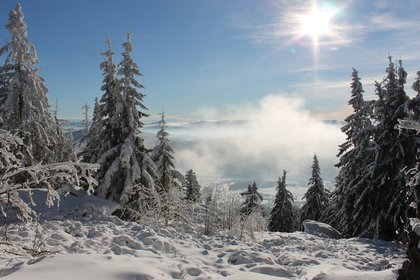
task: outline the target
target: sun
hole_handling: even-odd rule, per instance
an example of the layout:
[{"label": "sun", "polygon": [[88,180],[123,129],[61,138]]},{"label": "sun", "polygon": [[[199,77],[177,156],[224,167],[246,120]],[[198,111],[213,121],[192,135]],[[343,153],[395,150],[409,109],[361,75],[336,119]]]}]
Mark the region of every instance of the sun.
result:
[{"label": "sun", "polygon": [[299,16],[299,24],[300,22],[299,31],[299,36],[302,37],[311,36],[314,44],[319,44],[319,40],[321,36],[329,37],[333,36],[332,24],[332,20],[336,14],[336,10],[332,7],[320,7],[315,3],[314,3],[311,10],[307,13]]},{"label": "sun", "polygon": [[333,15],[322,12],[317,10],[313,10],[310,14],[302,16],[301,21],[301,28],[300,32],[303,36],[306,35],[310,35],[314,38],[318,38],[322,35],[327,35],[331,32],[330,23],[332,16]]}]

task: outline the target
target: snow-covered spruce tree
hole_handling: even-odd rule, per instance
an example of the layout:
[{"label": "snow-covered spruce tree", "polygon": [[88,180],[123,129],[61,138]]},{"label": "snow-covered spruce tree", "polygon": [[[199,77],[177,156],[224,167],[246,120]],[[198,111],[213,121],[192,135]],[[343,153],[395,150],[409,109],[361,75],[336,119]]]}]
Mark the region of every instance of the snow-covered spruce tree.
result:
[{"label": "snow-covered spruce tree", "polygon": [[372,140],[374,128],[370,118],[372,111],[372,102],[363,100],[363,94],[364,90],[357,72],[353,67],[351,89],[351,97],[348,104],[352,106],[354,112],[345,119],[346,124],[340,129],[347,135],[346,140],[343,144],[339,145],[339,152],[337,156],[341,158],[336,166],[341,169],[336,179],[336,185],[332,195],[332,199],[330,207],[326,212],[328,216],[321,219],[330,224],[347,236],[355,236],[357,231],[357,220],[353,220],[355,212],[354,205],[360,194],[371,182],[371,169],[374,158],[374,144]]},{"label": "snow-covered spruce tree", "polygon": [[[420,163],[417,162],[416,166],[406,171],[406,173],[409,177],[408,187],[408,191],[407,195],[410,206],[407,212],[410,221],[410,225],[408,228],[409,234],[409,238],[407,246],[407,260],[403,262],[402,268],[398,271],[399,275],[398,280],[405,280],[416,279],[420,273],[420,253],[419,249],[420,239],[420,233],[414,229],[419,226],[420,222]],[[420,122],[408,119],[403,120],[399,120],[400,124],[396,127],[399,129],[407,129],[416,131],[418,134],[420,131]],[[415,90],[414,85],[413,88]]]},{"label": "snow-covered spruce tree", "polygon": [[201,192],[201,187],[197,180],[197,178],[195,172],[191,169],[186,172],[185,179],[184,187],[186,195],[185,197],[187,201],[192,202],[201,202],[201,197],[200,190]]},{"label": "snow-covered spruce tree", "polygon": [[274,207],[271,212],[269,219],[268,230],[275,232],[292,232],[294,229],[294,225],[296,217],[294,216],[293,205],[293,196],[291,192],[286,189],[286,170],[284,169],[282,178],[278,178],[277,188],[277,192],[275,198]]},{"label": "snow-covered spruce tree", "polygon": [[245,217],[251,214],[252,212],[257,211],[261,213],[263,213],[263,208],[261,204],[261,203],[263,199],[262,195],[258,192],[258,188],[255,182],[253,184],[248,186],[248,191],[244,193],[240,193],[245,197],[245,200],[242,205],[241,210],[241,216]]},{"label": "snow-covered spruce tree", "polygon": [[160,124],[161,128],[156,136],[158,139],[158,143],[153,150],[151,157],[155,164],[159,178],[157,186],[159,187],[158,191],[161,198],[161,208],[166,226],[171,220],[187,221],[185,214],[185,206],[183,200],[185,196],[182,186],[184,182],[184,177],[180,172],[176,170],[173,162],[174,156],[173,157],[174,152],[171,146],[168,138],[169,134],[165,128],[165,115],[162,111]]},{"label": "snow-covered spruce tree", "polygon": [[354,220],[358,225],[355,233],[367,237],[388,240],[405,240],[404,228],[407,223],[406,211],[408,207],[407,200],[406,174],[402,171],[404,167],[415,166],[417,147],[414,134],[403,130],[399,132],[395,127],[398,123],[398,119],[403,119],[409,117],[409,99],[404,90],[404,85],[406,81],[406,74],[399,60],[399,68],[397,72],[390,56],[389,65],[386,71],[386,76],[382,83],[377,86],[378,99],[375,103],[374,110],[374,118],[377,123],[374,136],[375,148],[375,157],[371,183],[361,191],[355,203],[355,209]]},{"label": "snow-covered spruce tree", "polygon": [[10,32],[12,37],[10,41],[0,49],[0,55],[6,54],[4,65],[0,67],[0,128],[16,133],[20,137],[24,140],[25,144],[30,150],[36,163],[48,163],[58,161],[55,151],[59,149],[59,135],[57,134],[56,123],[49,112],[50,107],[47,95],[48,91],[43,79],[39,75],[37,67],[38,59],[34,46],[28,40],[27,28],[20,4],[17,4],[15,8],[9,14],[9,20],[6,26]]},{"label": "snow-covered spruce tree", "polygon": [[240,210],[240,230],[239,237],[241,240],[245,233],[248,233],[251,238],[254,238],[254,230],[264,229],[265,225],[264,210],[262,204],[263,197],[258,191],[255,181],[253,184],[248,186],[248,191],[245,193],[241,193],[245,198]]},{"label": "snow-covered spruce tree", "polygon": [[[98,160],[100,166],[97,177],[99,182],[98,191],[98,195],[118,202],[123,206],[136,210],[143,214],[148,210],[155,208],[159,202],[157,192],[155,188],[155,183],[158,177],[155,165],[144,145],[140,130],[143,125],[141,118],[148,115],[143,111],[147,109],[143,103],[144,96],[139,90],[144,87],[136,80],[136,77],[141,75],[139,68],[131,56],[133,49],[131,42],[131,35],[127,34],[127,42],[123,43],[124,51],[122,54],[123,58],[119,65],[118,75],[122,78],[119,81],[121,92],[121,98],[117,98],[115,106],[118,117],[108,114],[108,118],[118,118],[118,124],[116,119],[112,121],[116,128],[111,139],[110,146],[104,146],[104,151]],[[107,102],[104,107],[108,106]]]},{"label": "snow-covered spruce tree", "polygon": [[107,36],[106,41],[108,49],[100,54],[104,56],[104,61],[100,63],[100,69],[102,69],[104,77],[101,89],[104,93],[100,100],[95,103],[92,124],[86,139],[86,147],[81,154],[84,161],[94,163],[98,161],[107,151],[121,143],[124,139],[121,139],[122,131],[120,120],[122,110],[121,89],[120,82],[117,77],[117,67],[113,60],[114,53],[111,49],[111,40]]},{"label": "snow-covered spruce tree", "polygon": [[301,221],[308,220],[320,221],[321,216],[328,206],[329,202],[329,192],[324,187],[323,181],[320,174],[320,169],[318,160],[316,154],[313,156],[312,175],[308,183],[308,189],[303,198],[305,202],[301,209],[300,219]]},{"label": "snow-covered spruce tree", "polygon": [[172,185],[177,185],[177,188],[181,188],[180,183],[184,181],[184,177],[180,172],[175,169],[174,161],[174,151],[171,146],[168,138],[169,134],[165,128],[166,123],[163,111],[161,115],[160,127],[161,127],[156,136],[158,140],[158,144],[153,149],[151,157],[155,163],[160,180],[159,181],[160,192],[168,192]]}]

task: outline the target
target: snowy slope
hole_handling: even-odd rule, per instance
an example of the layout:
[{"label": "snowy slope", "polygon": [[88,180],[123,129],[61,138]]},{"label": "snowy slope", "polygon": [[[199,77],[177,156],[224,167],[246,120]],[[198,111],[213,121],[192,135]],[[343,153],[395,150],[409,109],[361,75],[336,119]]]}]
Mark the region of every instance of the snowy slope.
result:
[{"label": "snowy slope", "polygon": [[[361,239],[325,239],[301,232],[295,233],[257,233],[255,241],[249,240],[241,241],[232,236],[224,234],[209,237],[202,234],[203,229],[196,225],[188,230],[169,228],[154,228],[135,223],[123,222],[107,212],[115,208],[114,204],[94,198],[83,199],[70,197],[63,200],[60,209],[51,209],[39,223],[13,224],[9,227],[9,236],[12,246],[1,243],[0,276],[4,279],[34,280],[57,279],[63,280],[86,279],[137,279],[331,279],[396,279],[395,271],[400,265],[404,257],[405,248],[394,243]],[[46,253],[33,257],[29,254],[32,248],[36,251]]]}]

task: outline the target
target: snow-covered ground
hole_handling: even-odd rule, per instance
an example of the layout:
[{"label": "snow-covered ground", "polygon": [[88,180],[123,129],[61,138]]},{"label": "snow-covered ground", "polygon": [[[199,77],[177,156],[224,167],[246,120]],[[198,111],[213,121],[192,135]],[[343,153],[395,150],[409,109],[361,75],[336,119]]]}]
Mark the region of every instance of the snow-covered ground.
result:
[{"label": "snow-covered ground", "polygon": [[[109,214],[117,205],[91,196],[85,199],[69,197],[61,202],[60,208],[48,210],[39,223],[11,224],[8,235],[13,246],[1,243],[0,276],[4,279],[34,280],[57,279],[63,280],[88,279],[108,279],[135,280],[158,279],[328,279],[396,279],[396,272],[405,256],[405,248],[395,243],[362,239],[327,239],[301,232],[291,233],[256,233],[256,240],[239,240],[227,234],[220,234],[209,237],[202,234],[203,230],[199,225],[192,225],[191,229],[155,228],[131,222],[125,222]],[[34,254],[41,252],[38,256],[30,256]]]}]

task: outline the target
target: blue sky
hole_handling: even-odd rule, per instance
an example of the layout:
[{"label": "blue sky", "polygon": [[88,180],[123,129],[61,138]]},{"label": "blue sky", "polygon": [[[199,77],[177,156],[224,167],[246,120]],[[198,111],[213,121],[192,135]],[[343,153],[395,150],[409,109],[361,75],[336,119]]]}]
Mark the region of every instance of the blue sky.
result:
[{"label": "blue sky", "polygon": [[[192,117],[201,112],[220,112],[221,116],[232,106],[238,107],[257,103],[267,95],[272,94],[305,99],[305,109],[324,118],[344,117],[350,93],[349,88],[352,66],[358,69],[368,96],[373,97],[372,83],[376,79],[380,80],[387,65],[388,51],[396,58],[401,57],[409,74],[408,83],[412,83],[416,72],[420,69],[420,20],[418,16],[420,0],[383,1],[317,1],[319,8],[333,11],[329,24],[329,32],[321,35],[315,48],[311,35],[301,35],[300,18],[311,10],[312,1],[280,0],[275,1],[227,0],[137,0],[78,0],[66,1],[44,0],[21,0],[26,18],[30,39],[37,49],[40,60],[41,76],[45,79],[50,92],[51,105],[58,98],[61,118],[79,117],[82,113],[81,106],[86,102],[93,103],[94,98],[101,95],[102,75],[98,65],[102,60],[100,52],[105,49],[104,39],[107,34],[111,38],[118,63],[127,31],[133,33],[134,56],[144,76],[140,80],[145,87],[145,102],[150,114],[158,114],[162,106],[169,115]],[[10,38],[5,26],[9,11],[17,4],[14,0],[0,0],[0,45]]]}]

